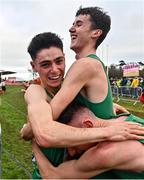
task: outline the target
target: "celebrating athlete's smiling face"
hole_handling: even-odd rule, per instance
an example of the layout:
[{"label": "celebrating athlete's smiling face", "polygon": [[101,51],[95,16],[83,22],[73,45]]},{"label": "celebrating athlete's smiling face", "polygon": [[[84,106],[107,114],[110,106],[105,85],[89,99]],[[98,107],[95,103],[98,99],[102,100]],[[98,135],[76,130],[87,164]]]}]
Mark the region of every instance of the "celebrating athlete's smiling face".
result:
[{"label": "celebrating athlete's smiling face", "polygon": [[91,30],[91,25],[90,16],[88,15],[81,15],[77,16],[72,26],[69,30],[71,38],[71,44],[70,48],[74,50],[74,51],[80,48],[84,45],[87,44],[91,37],[92,29]]},{"label": "celebrating athlete's smiling face", "polygon": [[59,87],[62,82],[64,76],[65,68],[65,59],[64,54],[60,48],[55,47],[51,46],[53,47],[43,49],[38,52],[35,60],[31,62],[31,64],[33,68],[34,71],[38,72],[39,75],[44,86],[44,87],[48,87],[53,89],[54,88]]}]

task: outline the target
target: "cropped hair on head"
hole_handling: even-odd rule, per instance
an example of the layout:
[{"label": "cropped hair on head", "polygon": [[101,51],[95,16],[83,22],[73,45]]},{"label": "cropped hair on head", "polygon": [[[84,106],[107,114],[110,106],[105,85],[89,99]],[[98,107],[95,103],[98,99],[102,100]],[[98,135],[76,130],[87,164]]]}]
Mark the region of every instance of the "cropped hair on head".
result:
[{"label": "cropped hair on head", "polygon": [[73,115],[80,109],[78,108],[84,107],[85,107],[85,106],[81,104],[75,99],[65,108],[65,109],[60,115],[57,121],[64,124],[69,124],[67,123],[71,122]]},{"label": "cropped hair on head", "polygon": [[88,15],[90,16],[91,24],[92,22],[91,28],[94,29],[100,29],[102,30],[102,34],[101,35],[98,39],[96,43],[95,48],[96,48],[100,45],[107,35],[110,29],[111,25],[111,19],[109,15],[108,16],[106,11],[105,13],[102,8],[98,7],[88,7],[84,8],[80,7],[78,11],[76,13],[76,17],[80,15]]},{"label": "cropped hair on head", "polygon": [[63,44],[61,39],[57,34],[50,32],[45,32],[43,33],[37,34],[37,35],[33,37],[29,45],[27,50],[30,55],[33,61],[34,59],[35,61],[38,52],[43,49],[52,47],[56,47],[61,49],[63,53]]}]

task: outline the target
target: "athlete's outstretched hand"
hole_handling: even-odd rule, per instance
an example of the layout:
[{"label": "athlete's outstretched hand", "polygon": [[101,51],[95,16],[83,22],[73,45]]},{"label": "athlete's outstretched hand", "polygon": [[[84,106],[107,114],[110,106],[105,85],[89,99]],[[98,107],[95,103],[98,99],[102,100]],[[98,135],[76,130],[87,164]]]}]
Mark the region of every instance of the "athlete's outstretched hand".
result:
[{"label": "athlete's outstretched hand", "polygon": [[122,122],[113,123],[113,125],[108,127],[105,127],[108,132],[110,136],[108,138],[109,141],[116,141],[133,140],[144,140],[144,127],[140,126],[142,125],[137,123],[131,122],[126,122],[120,121]]}]

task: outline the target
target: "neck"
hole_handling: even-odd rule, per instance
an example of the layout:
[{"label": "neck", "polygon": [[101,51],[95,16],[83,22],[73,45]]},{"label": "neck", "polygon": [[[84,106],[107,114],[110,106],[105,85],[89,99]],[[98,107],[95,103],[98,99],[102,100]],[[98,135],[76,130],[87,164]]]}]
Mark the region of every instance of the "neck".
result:
[{"label": "neck", "polygon": [[94,49],[90,48],[86,48],[88,49],[78,50],[80,51],[75,51],[76,55],[75,56],[76,60],[81,59],[79,58],[83,58],[89,55],[90,54],[95,54],[96,53],[96,49],[92,48]]},{"label": "neck", "polygon": [[58,91],[60,89],[60,85],[59,87],[57,87],[53,88],[55,87],[45,86],[42,84],[42,87],[46,89],[50,94],[54,96]]},{"label": "neck", "polygon": [[61,87],[54,87],[56,88],[50,87],[46,87],[47,91],[53,95],[55,95],[58,91],[60,88]]}]

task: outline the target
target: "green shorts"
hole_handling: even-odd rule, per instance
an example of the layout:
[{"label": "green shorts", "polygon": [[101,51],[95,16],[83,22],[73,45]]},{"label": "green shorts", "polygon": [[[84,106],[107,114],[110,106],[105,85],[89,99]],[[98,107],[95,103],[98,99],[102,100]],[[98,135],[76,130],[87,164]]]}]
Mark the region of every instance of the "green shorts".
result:
[{"label": "green shorts", "polygon": [[[139,123],[143,125],[144,127],[144,119],[138,117],[131,114],[125,119],[125,121],[129,121]],[[143,143],[144,143],[144,140],[138,140]]]}]

